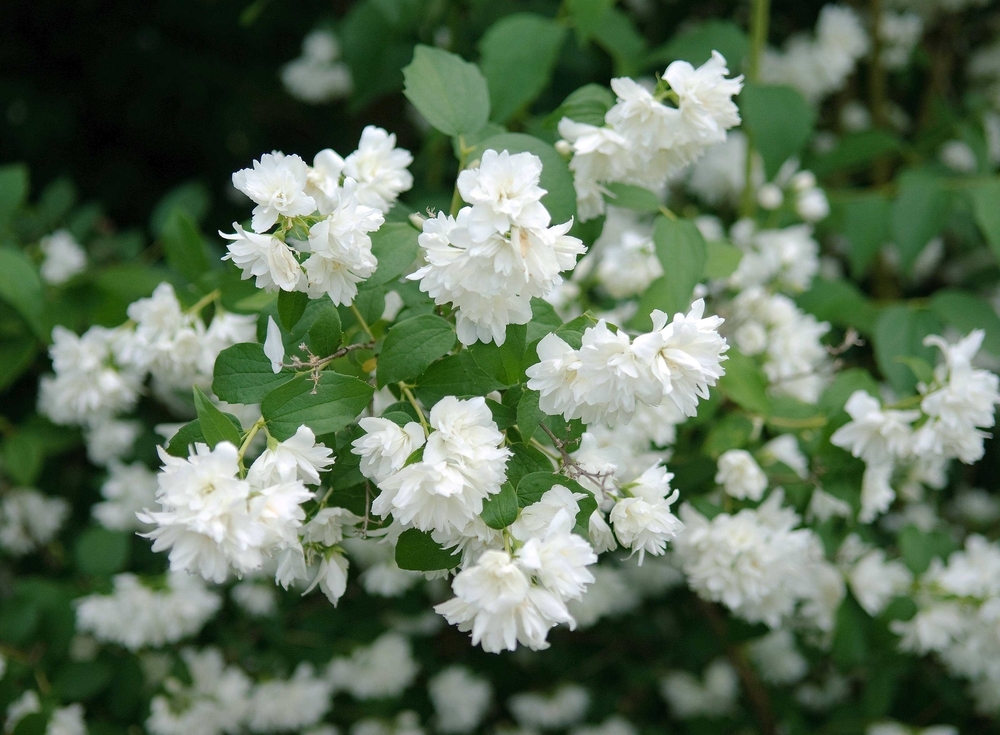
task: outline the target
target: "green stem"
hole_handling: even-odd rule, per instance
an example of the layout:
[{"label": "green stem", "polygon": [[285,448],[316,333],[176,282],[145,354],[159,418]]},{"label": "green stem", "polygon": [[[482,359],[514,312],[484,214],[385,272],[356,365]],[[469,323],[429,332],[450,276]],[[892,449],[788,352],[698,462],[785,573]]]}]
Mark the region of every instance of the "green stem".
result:
[{"label": "green stem", "polygon": [[430,427],[422,410],[417,402],[415,397],[409,387],[405,383],[401,382],[398,384],[401,392],[417,413],[418,419],[426,434],[430,434]]},{"label": "green stem", "polygon": [[[748,82],[754,83],[759,81],[759,74],[762,55],[767,43],[769,26],[770,0],[752,0],[750,23],[751,46],[749,54],[746,77]],[[752,179],[755,151],[752,133],[749,129],[744,129],[747,141],[747,149],[745,163],[745,185],[742,197],[740,212],[743,217],[753,216],[756,208],[755,194]]]},{"label": "green stem", "polygon": [[200,299],[191,307],[187,309],[187,313],[194,314],[198,314],[205,307],[213,302],[221,296],[221,289],[215,289]]},{"label": "green stem", "polygon": [[350,305],[350,309],[361,327],[368,336],[373,343],[375,338],[368,324],[356,306],[353,302]]},{"label": "green stem", "polygon": [[[459,154],[460,152],[458,171],[459,175],[465,169],[468,154],[472,152],[475,148],[467,148],[465,144],[464,137],[460,135],[458,140]],[[456,182],[454,188],[450,208],[450,216],[456,216],[461,208],[463,201],[459,191],[456,177]]]},{"label": "green stem", "polygon": [[262,415],[251,427],[244,438],[238,451],[238,459],[241,469],[243,464],[243,459],[250,444],[256,435],[265,425],[266,422]]}]

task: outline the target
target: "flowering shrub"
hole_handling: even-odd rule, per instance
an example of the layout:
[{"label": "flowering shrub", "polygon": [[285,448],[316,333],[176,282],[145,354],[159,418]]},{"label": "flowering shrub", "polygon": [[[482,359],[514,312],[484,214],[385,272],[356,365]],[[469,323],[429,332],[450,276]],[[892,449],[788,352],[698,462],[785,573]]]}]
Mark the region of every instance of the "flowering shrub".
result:
[{"label": "flowering shrub", "polygon": [[[767,0],[725,17],[658,17],[651,7],[576,0],[526,11],[365,0],[336,23],[307,30],[300,57],[273,71],[294,99],[321,106],[347,97],[354,110],[391,96],[397,130],[365,125],[354,150],[264,152],[231,175],[241,219],[214,236],[202,229],[209,206],[192,186],[169,193],[151,217],[152,248],[114,231],[59,181],[32,198],[25,165],[0,167],[0,389],[4,390],[0,479],[0,703],[12,735],[148,732],[152,735],[506,733],[629,735],[672,728],[685,732],[990,733],[1000,716],[1000,510],[992,435],[1000,392],[1000,301],[996,298],[1000,241],[1000,105],[996,46],[979,42],[977,27],[1000,20],[983,2],[910,2],[812,7],[809,24],[769,47]],[[967,30],[971,50],[948,46]]]}]

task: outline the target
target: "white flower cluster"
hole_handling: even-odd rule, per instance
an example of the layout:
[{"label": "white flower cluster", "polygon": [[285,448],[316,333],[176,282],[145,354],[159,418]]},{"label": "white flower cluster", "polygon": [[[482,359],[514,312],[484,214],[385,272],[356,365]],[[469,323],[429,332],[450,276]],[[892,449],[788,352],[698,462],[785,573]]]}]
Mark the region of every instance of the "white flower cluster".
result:
[{"label": "white flower cluster", "polygon": [[566,683],[561,685],[548,695],[531,692],[516,694],[508,700],[508,708],[522,727],[549,730],[566,728],[583,720],[590,705],[590,694],[585,688],[577,684]]},{"label": "white flower cluster", "polygon": [[870,41],[861,19],[853,9],[844,5],[823,5],[818,19],[814,38],[802,33],[788,39],[783,51],[766,50],[761,61],[761,79],[767,83],[789,85],[799,90],[808,101],[817,104],[828,95],[842,88],[854,70],[858,61],[869,52]]},{"label": "white flower cluster", "polygon": [[815,404],[830,380],[833,370],[829,353],[821,341],[830,329],[829,323],[817,321],[813,316],[802,311],[791,298],[781,294],[771,294],[758,286],[742,290],[730,304],[733,342],[743,355],[760,357],[773,394],[790,396],[806,403]]},{"label": "white flower cluster", "polygon": [[305,484],[320,484],[319,474],[333,465],[332,450],[316,443],[314,433],[303,425],[292,438],[268,448],[253,463],[244,477],[240,450],[228,442],[221,442],[212,449],[200,443],[194,445],[188,459],[171,456],[161,449],[160,455],[165,467],[159,472],[156,499],[162,510],[142,513],[138,519],[155,527],[143,536],[154,539],[153,551],[169,550],[171,569],[200,573],[204,578],[220,583],[225,580],[231,567],[239,575],[259,570],[266,559],[284,550],[299,548],[298,530],[307,516],[301,505],[315,497]]},{"label": "white flower cluster", "polygon": [[717,331],[723,320],[716,316],[704,317],[705,301],[698,299],[687,314],[677,313],[669,324],[667,315],[657,309],[652,312],[653,330],[631,340],[625,331],[613,331],[603,319],[583,332],[581,348],[574,349],[556,333],[546,335],[536,346],[540,362],[527,369],[528,387],[540,393],[539,408],[549,415],[563,415],[567,420],[579,418],[586,424],[597,422],[628,422],[639,403],[655,407],[670,399],[685,416],[694,416],[699,398],[708,398],[708,386],[713,386],[724,373],[721,364],[728,346]]},{"label": "white flower cluster", "polygon": [[838,552],[838,562],[845,571],[852,594],[864,610],[873,616],[880,614],[894,597],[907,593],[913,581],[912,574],[902,561],[897,560],[887,561],[884,549],[873,548],[862,542],[856,534],[852,534],[846,538]]},{"label": "white flower cluster", "polygon": [[709,519],[687,504],[681,505],[680,514],[685,526],[674,542],[674,556],[686,575],[689,586],[703,598],[724,604],[735,614],[751,622],[763,622],[774,630],[796,614],[821,631],[831,631],[836,611],[844,595],[844,585],[841,573],[826,560],[822,544],[818,536],[808,528],[797,528],[800,519],[793,509],[783,506],[783,492],[777,489],[772,491],[767,500],[756,509],[744,509],[735,514],[721,513]]},{"label": "white flower cluster", "polygon": [[924,21],[918,13],[911,11],[896,12],[891,10],[883,11],[879,24],[879,34],[882,41],[881,62],[886,69],[893,70],[899,70],[906,67],[913,51],[922,38],[924,30]]},{"label": "white flower cluster", "polygon": [[460,172],[456,188],[467,205],[453,217],[442,213],[424,221],[419,241],[426,264],[410,276],[436,303],[454,305],[458,338],[467,345],[480,341],[504,344],[508,324],[525,324],[532,318],[530,299],[546,296],[562,283],[561,272],[572,268],[586,248],[580,240],[567,234],[573,221],[551,226],[551,216],[541,200],[546,191],[539,186],[542,169],[541,159],[530,153],[513,154],[488,150],[484,152],[477,167]]},{"label": "white flower cluster", "polygon": [[844,406],[851,419],[831,436],[831,442],[863,460],[866,466],[862,484],[860,521],[868,524],[887,510],[897,495],[892,485],[894,474],[899,467],[909,468],[911,477],[931,486],[942,486],[945,464],[953,458],[970,465],[983,457],[985,430],[994,426],[996,405],[1000,402],[1000,377],[986,370],[972,367],[972,362],[985,338],[983,330],[975,330],[953,345],[938,336],[927,336],[925,344],[939,347],[945,359],[935,368],[932,383],[919,385],[919,405],[908,402],[914,408],[886,408],[878,399],[863,391],[855,391]]},{"label": "white flower cluster", "polygon": [[573,284],[587,279],[592,275],[608,294],[614,298],[621,299],[639,296],[655,280],[663,275],[663,268],[655,252],[652,223],[642,221],[637,213],[617,207],[609,206],[606,213],[606,219],[600,236],[573,272]]},{"label": "white flower cluster", "polygon": [[350,68],[339,60],[340,48],[338,39],[331,31],[324,29],[315,29],[305,36],[302,42],[302,52],[300,56],[287,64],[281,70],[280,76],[282,83],[289,94],[300,101],[312,104],[322,104],[349,96],[353,89],[353,83]]},{"label": "white flower cluster", "polygon": [[108,466],[109,475],[101,487],[101,494],[104,499],[92,506],[91,515],[105,528],[122,531],[133,530],[144,530],[149,527],[138,520],[137,514],[152,505],[155,500],[158,483],[156,474],[145,465],[139,462],[124,464],[116,460],[111,460]]},{"label": "white flower cluster", "polygon": [[563,118],[559,124],[559,132],[563,139],[557,147],[573,156],[570,164],[577,193],[579,218],[586,221],[604,212],[605,183],[620,182],[642,186],[660,193],[668,180],[681,172],[709,147],[726,140],[726,131],[740,123],[740,115],[732,99],[742,89],[742,77],[727,79],[726,60],[717,52],[713,52],[712,58],[696,69],[684,61],[676,61],[669,65],[653,92],[628,77],[613,79],[611,85],[618,101],[605,115],[605,126],[599,127]]},{"label": "white flower cluster", "polygon": [[414,660],[410,643],[406,638],[396,633],[390,632],[382,635],[369,645],[355,648],[349,657],[332,659],[327,668],[326,677],[335,691],[345,691],[358,700],[379,699],[398,696],[413,683],[419,671],[419,664]]},{"label": "white flower cluster", "polygon": [[132,651],[148,647],[156,648],[197,634],[221,607],[221,599],[217,593],[208,590],[199,578],[183,572],[172,572],[167,577],[163,589],[150,587],[134,574],[125,573],[114,576],[114,591],[111,595],[93,594],[76,600],[76,626],[78,631],[90,633],[99,641],[119,644]]},{"label": "white flower cluster", "polygon": [[189,393],[192,384],[207,388],[211,383],[215,359],[222,350],[236,343],[256,341],[255,317],[234,314],[218,309],[208,327],[197,311],[183,309],[170,283],[161,283],[149,298],[139,299],[128,307],[129,322],[117,328],[91,327],[81,337],[60,326],[54,327],[50,352],[55,375],[42,377],[38,400],[39,410],[57,424],[86,426],[91,458],[105,462],[127,453],[138,432],[134,424],[114,420],[116,416],[131,411],[138,402],[147,376],[152,377],[152,390],[169,404],[177,392]]},{"label": "white flower cluster", "polygon": [[61,498],[47,497],[34,488],[20,488],[6,491],[0,499],[0,549],[13,556],[23,556],[46,544],[53,539],[69,515],[70,507],[66,500]]},{"label": "white flower cluster", "polygon": [[[50,714],[44,730],[45,735],[87,735],[87,728],[84,718],[84,707],[77,702],[64,707],[54,708]],[[27,690],[19,697],[8,705],[3,729],[3,733],[13,733],[21,720],[30,715],[44,712],[42,703],[37,693],[33,690]]]},{"label": "white flower cluster", "polygon": [[235,665],[227,665],[218,649],[207,648],[200,651],[185,649],[181,654],[192,683],[186,684],[171,676],[163,682],[164,693],[153,697],[145,727],[153,735],[228,735],[246,730],[255,733],[274,733],[305,729],[317,724],[331,707],[332,685],[323,678],[315,676],[311,666],[301,663],[291,677],[254,684],[247,674]]},{"label": "white flower cluster", "polygon": [[244,279],[255,278],[257,286],[269,291],[305,292],[312,299],[326,294],[336,305],[349,304],[357,294],[357,284],[374,274],[378,262],[372,251],[370,233],[379,229],[398,196],[412,187],[413,179],[407,168],[413,159],[408,151],[395,147],[396,137],[375,126],[365,127],[357,150],[344,159],[328,148],[316,154],[311,168],[298,156],[276,152],[265,154],[249,168],[233,173],[233,185],[255,202],[250,233],[234,222],[235,234],[219,233],[230,242],[225,259],[230,259],[242,270]]},{"label": "white flower cluster", "polygon": [[966,539],[964,549],[951,553],[946,564],[935,558],[920,579],[915,597],[918,607],[916,615],[908,620],[892,621],[892,630],[901,636],[900,648],[920,654],[935,653],[953,675],[969,680],[972,694],[981,713],[994,716],[1000,713],[1000,546],[979,535],[971,535]]}]

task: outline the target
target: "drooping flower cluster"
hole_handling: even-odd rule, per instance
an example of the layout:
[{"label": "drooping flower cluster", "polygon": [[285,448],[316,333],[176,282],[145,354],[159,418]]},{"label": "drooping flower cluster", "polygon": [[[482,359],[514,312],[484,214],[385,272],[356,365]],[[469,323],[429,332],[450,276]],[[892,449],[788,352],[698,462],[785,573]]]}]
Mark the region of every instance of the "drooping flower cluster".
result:
[{"label": "drooping flower cluster", "polygon": [[222,583],[231,569],[240,575],[260,569],[266,558],[298,545],[298,531],[306,517],[302,504],[314,498],[306,483],[319,484],[319,474],[332,466],[331,450],[316,442],[312,431],[303,425],[292,438],[268,449],[256,459],[244,477],[241,450],[226,441],[211,448],[198,442],[187,459],[170,456],[161,449],[160,455],[165,467],[159,473],[156,499],[162,510],[141,513],[140,520],[155,527],[144,536],[154,539],[153,551],[169,550],[171,569],[200,573],[204,578]]},{"label": "drooping flower cluster", "polygon": [[996,405],[1000,403],[1000,377],[990,371],[973,367],[972,362],[985,338],[983,330],[975,330],[953,345],[938,336],[927,336],[925,344],[939,347],[945,360],[937,366],[931,384],[920,384],[919,406],[912,408],[886,408],[878,399],[863,391],[857,391],[850,396],[844,408],[852,419],[831,435],[831,442],[863,460],[866,466],[862,483],[860,520],[868,524],[889,508],[897,494],[891,485],[897,468],[905,467],[924,484],[935,486],[943,485],[943,470],[949,460],[956,459],[970,465],[983,457],[985,430],[994,426]]},{"label": "drooping flower cluster", "polygon": [[242,270],[244,279],[255,278],[257,286],[269,291],[305,292],[313,299],[326,294],[336,304],[349,304],[357,294],[357,284],[374,274],[378,260],[372,253],[371,233],[379,229],[398,196],[412,187],[413,180],[407,168],[413,159],[409,152],[395,147],[395,136],[371,125],[364,129],[358,150],[344,159],[328,148],[317,154],[310,168],[301,157],[277,152],[263,155],[252,167],[233,173],[233,185],[256,203],[249,232],[234,222],[235,234],[219,233],[230,242],[227,256]]},{"label": "drooping flower cluster", "polygon": [[604,196],[609,193],[603,183],[620,182],[642,186],[660,193],[668,180],[681,172],[709,147],[726,140],[726,131],[740,123],[740,115],[732,99],[742,89],[742,77],[727,79],[726,60],[717,52],[697,70],[686,61],[676,61],[669,65],[653,92],[629,77],[613,79],[610,84],[617,97],[616,104],[605,114],[605,125],[600,127],[563,118],[558,125],[563,140],[559,148],[573,155],[570,164],[577,193],[579,218],[586,221],[604,212]]},{"label": "drooping flower cluster", "polygon": [[39,240],[39,246],[44,258],[39,269],[39,274],[45,283],[56,286],[62,285],[85,270],[87,266],[87,255],[86,251],[67,230],[58,230]]},{"label": "drooping flower cluster", "polygon": [[717,331],[723,320],[716,316],[704,317],[705,301],[698,299],[687,314],[676,314],[669,324],[667,315],[657,309],[652,312],[653,330],[631,340],[625,331],[613,331],[603,319],[583,332],[581,348],[575,349],[556,333],[546,335],[537,346],[540,362],[527,369],[528,387],[540,393],[539,407],[548,415],[563,415],[567,420],[579,418],[586,424],[602,421],[610,423],[627,422],[639,403],[655,407],[670,399],[683,415],[694,416],[699,398],[707,398],[709,389],[724,373],[721,363],[728,346]]},{"label": "drooping flower cluster", "polygon": [[70,506],[63,498],[47,497],[34,488],[21,488],[6,491],[0,499],[0,549],[13,556],[23,556],[46,544],[53,539],[69,515]]},{"label": "drooping flower cluster", "polygon": [[541,200],[546,191],[539,186],[542,169],[542,161],[534,154],[484,151],[478,167],[460,172],[456,186],[466,204],[454,217],[439,213],[437,217],[425,220],[419,241],[426,264],[408,278],[420,281],[420,288],[440,304],[455,305],[457,333],[463,344],[486,342],[504,343],[508,324],[526,324],[532,317],[530,298],[546,296],[562,282],[561,272],[572,268],[586,248],[580,240],[567,234],[573,221],[551,226],[551,216]]},{"label": "drooping flower cluster", "polygon": [[99,641],[116,643],[134,651],[149,647],[157,648],[197,634],[222,605],[219,595],[207,589],[199,578],[180,571],[167,575],[165,589],[159,590],[146,586],[139,577],[125,572],[114,577],[114,592],[110,595],[93,594],[76,600],[76,623],[78,631],[90,633]]}]

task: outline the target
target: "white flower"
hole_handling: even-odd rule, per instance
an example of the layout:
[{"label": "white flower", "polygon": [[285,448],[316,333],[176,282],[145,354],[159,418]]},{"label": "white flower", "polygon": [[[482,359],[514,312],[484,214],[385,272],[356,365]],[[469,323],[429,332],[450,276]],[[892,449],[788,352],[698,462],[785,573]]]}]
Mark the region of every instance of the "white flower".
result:
[{"label": "white flower", "polygon": [[488,550],[483,553],[474,565],[459,572],[451,584],[456,597],[436,606],[435,610],[463,632],[471,631],[473,645],[481,645],[485,651],[497,653],[502,650],[515,650],[518,643],[539,651],[548,647],[546,639],[548,630],[560,623],[571,623],[572,619],[564,604],[557,595],[543,588],[532,585],[530,578],[510,554],[502,550]]},{"label": "white flower", "polygon": [[349,304],[357,294],[357,284],[373,274],[377,266],[377,260],[371,251],[371,240],[368,233],[377,230],[385,221],[379,210],[361,204],[356,195],[357,183],[352,179],[346,179],[343,186],[337,190],[331,199],[328,216],[310,227],[308,242],[299,244],[301,250],[311,253],[303,264],[306,276],[306,291],[312,299],[326,293],[336,305]]},{"label": "white flower", "polygon": [[287,155],[276,151],[261,156],[260,160],[253,163],[253,168],[242,169],[232,175],[233,185],[257,204],[253,211],[252,226],[256,233],[265,233],[277,222],[279,216],[296,217],[312,214],[317,209],[315,200],[304,192],[309,170],[306,164],[298,155]]},{"label": "white flower", "polygon": [[21,488],[5,492],[0,500],[0,547],[13,556],[22,556],[47,543],[53,539],[69,514],[70,506],[64,499],[44,496],[38,490]]},{"label": "white flower", "polygon": [[563,599],[579,599],[588,585],[594,582],[594,576],[586,567],[597,562],[597,555],[585,540],[571,532],[575,522],[575,516],[571,516],[565,509],[560,509],[556,514],[543,538],[535,537],[528,540],[515,554],[519,563],[536,576],[540,583]]},{"label": "white flower", "polygon": [[721,454],[718,459],[718,471],[715,477],[715,482],[723,486],[726,493],[734,498],[758,501],[762,498],[768,483],[767,477],[749,452],[738,449],[732,449]]},{"label": "white flower", "polygon": [[508,707],[521,727],[531,728],[535,727],[546,730],[563,729],[581,721],[585,718],[590,705],[590,695],[586,689],[578,684],[562,684],[553,692],[547,696],[541,694],[528,692],[515,695],[508,700]]},{"label": "white flower", "polygon": [[436,730],[442,733],[468,733],[477,728],[489,708],[492,696],[492,688],[488,680],[474,674],[464,667],[458,666],[450,666],[431,678],[428,683],[428,693],[432,701],[437,718]]},{"label": "white flower", "polygon": [[506,151],[487,150],[483,153],[478,168],[463,170],[458,177],[457,186],[463,200],[472,205],[468,228],[473,237],[482,241],[494,233],[504,235],[513,227],[532,228],[547,228],[550,220],[548,212],[539,199],[547,192],[538,186],[542,170],[541,160],[533,154],[526,152],[512,155]]},{"label": "white flower", "polygon": [[866,554],[854,564],[849,574],[849,582],[852,593],[865,611],[874,616],[882,612],[893,597],[906,593],[914,579],[908,568],[900,561],[886,562],[885,553],[882,549],[874,549]]},{"label": "white flower", "polygon": [[43,238],[38,242],[44,258],[39,270],[40,276],[45,283],[52,285],[61,285],[86,269],[87,263],[87,253],[68,230],[59,230]]},{"label": "white flower", "polygon": [[407,169],[413,159],[409,151],[396,147],[396,136],[376,126],[366,126],[362,133],[358,149],[345,159],[344,174],[358,182],[357,197],[361,204],[386,212],[392,207],[399,195],[413,187],[413,178]]},{"label": "white flower", "polygon": [[256,286],[267,291],[281,290],[286,291],[295,291],[303,277],[302,268],[290,247],[284,242],[273,235],[247,232],[237,223],[233,223],[235,234],[218,233],[225,239],[231,241],[227,246],[228,252],[222,259],[231,260],[242,270],[244,280],[255,277]]},{"label": "white flower", "polygon": [[361,521],[361,518],[344,508],[335,506],[320,509],[299,531],[305,543],[317,543],[330,547],[341,542],[344,537],[344,526],[352,526]]},{"label": "white flower", "polygon": [[911,424],[920,417],[920,411],[883,410],[879,401],[863,390],[853,392],[843,408],[853,419],[837,430],[830,438],[831,443],[847,450],[867,463],[885,463],[908,455],[912,444],[913,430]]},{"label": "white flower", "polygon": [[273,616],[278,610],[278,594],[276,588],[268,582],[263,583],[249,579],[245,579],[232,587],[229,593],[232,600],[248,615],[252,617],[265,618]]},{"label": "white flower", "polygon": [[697,299],[687,314],[676,313],[668,325],[667,315],[658,310],[652,311],[653,331],[636,339],[635,348],[642,358],[650,361],[652,374],[662,387],[662,394],[669,397],[686,416],[694,416],[699,398],[709,398],[708,388],[715,385],[725,372],[721,365],[728,347],[726,340],[717,333],[723,321],[719,316],[704,317],[705,304],[703,299]]},{"label": "white flower", "polygon": [[861,509],[858,515],[858,520],[862,523],[871,523],[879,515],[887,511],[897,494],[890,484],[895,465],[889,462],[867,464],[862,477],[861,494]]},{"label": "white flower", "polygon": [[84,718],[84,706],[78,703],[74,703],[67,706],[54,709],[46,727],[45,735],[87,735],[87,728]]},{"label": "white flower", "polygon": [[580,510],[578,501],[586,497],[585,493],[575,493],[560,485],[554,485],[542,495],[538,501],[521,509],[517,519],[510,527],[512,535],[520,541],[526,541],[532,538],[540,538],[546,535],[558,513],[562,510],[570,518],[575,520]]},{"label": "white flower", "polygon": [[720,717],[734,712],[739,691],[739,680],[736,672],[726,660],[718,659],[708,666],[701,681],[688,671],[672,671],[661,682],[661,692],[668,703],[673,714],[679,719],[686,719],[699,716]]},{"label": "white flower", "polygon": [[128,572],[114,576],[114,591],[111,595],[92,594],[76,600],[76,626],[79,631],[91,633],[98,641],[117,643],[133,651],[146,647],[160,647],[197,634],[222,606],[219,594],[208,590],[200,579],[183,572],[172,572],[167,577],[166,590],[155,590],[145,586],[140,578]]},{"label": "white flower", "polygon": [[316,677],[311,665],[304,662],[298,665],[293,674],[288,680],[273,679],[256,685],[250,693],[247,716],[247,724],[251,732],[266,733],[285,731],[300,731],[319,722],[330,709],[331,703],[332,686],[323,678]]},{"label": "white flower", "polygon": [[336,658],[331,661],[326,673],[327,679],[333,684],[335,691],[345,690],[358,700],[397,697],[410,686],[419,671],[419,665],[414,659],[409,641],[401,635],[389,632],[382,635],[369,646],[356,648],[349,658]]},{"label": "white flower", "polygon": [[706,146],[724,141],[728,129],[741,123],[738,109],[732,98],[742,90],[742,76],[731,79],[726,78],[728,71],[725,58],[714,50],[710,59],[696,70],[686,61],[676,61],[670,64],[662,77],[677,95],[681,120],[687,128],[687,136]]},{"label": "white flower", "polygon": [[410,422],[402,427],[388,419],[372,417],[361,418],[359,425],[366,433],[352,442],[352,452],[361,457],[360,470],[364,476],[372,479],[378,484],[401,469],[410,455],[425,444],[424,429],[417,422]]},{"label": "white flower", "polygon": [[336,606],[346,590],[349,561],[344,555],[334,551],[329,551],[323,555],[314,580],[303,594],[310,592],[318,585],[329,601]]},{"label": "white flower", "polygon": [[812,223],[818,222],[826,218],[830,213],[830,207],[829,202],[823,190],[817,187],[809,189],[798,194],[795,201],[795,206],[796,212],[801,218],[807,222]]},{"label": "white flower", "polygon": [[748,647],[749,656],[765,681],[774,684],[790,684],[801,680],[809,670],[809,663],[796,647],[794,635],[787,628],[774,631],[752,642]]},{"label": "white flower", "polygon": [[790,434],[785,434],[772,439],[762,447],[761,455],[769,458],[770,462],[780,462],[794,471],[799,478],[804,479],[809,476],[809,461],[802,451],[794,435]]},{"label": "white flower", "polygon": [[616,502],[610,514],[610,520],[618,539],[624,547],[632,549],[634,554],[638,553],[640,566],[647,552],[657,557],[665,552],[666,542],[675,538],[685,525],[672,513],[670,506],[677,500],[679,493],[676,489],[671,494],[669,482],[673,475],[660,465],[653,465],[626,488],[631,495]]},{"label": "white flower", "polygon": [[616,104],[606,113],[605,120],[618,133],[636,145],[649,149],[667,148],[680,141],[682,136],[681,113],[677,108],[669,107],[656,100],[651,92],[634,80],[624,77],[611,80],[611,87],[617,98]]},{"label": "white flower", "polygon": [[285,351],[281,333],[279,328],[273,317],[269,315],[266,331],[266,337],[263,346],[263,351],[266,357],[270,360],[273,373],[278,374],[282,369],[285,356]]},{"label": "white flower", "polygon": [[101,418],[90,425],[85,433],[88,459],[94,464],[103,466],[132,452],[135,442],[142,430],[142,424],[137,421],[126,421],[107,418]]},{"label": "white flower", "polygon": [[321,481],[320,473],[328,471],[334,462],[333,450],[316,441],[315,433],[307,426],[301,425],[292,437],[265,450],[254,462],[248,471],[247,478],[252,485],[262,486],[298,480],[308,484],[319,485]]},{"label": "white flower", "polygon": [[143,464],[138,462],[127,465],[112,459],[108,467],[109,475],[101,487],[101,494],[104,500],[95,504],[91,510],[93,516],[103,527],[115,530],[143,530],[149,528],[138,520],[137,515],[153,503],[158,485],[156,475]]}]

